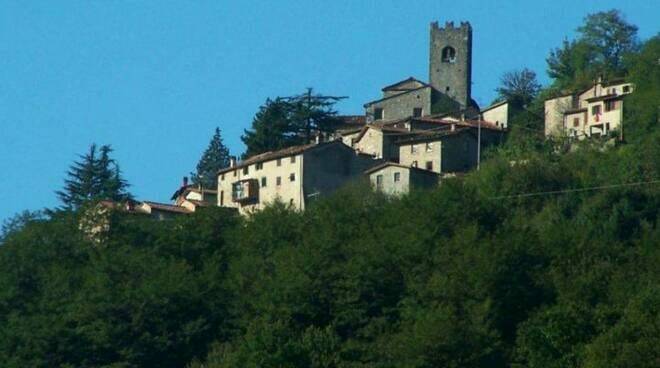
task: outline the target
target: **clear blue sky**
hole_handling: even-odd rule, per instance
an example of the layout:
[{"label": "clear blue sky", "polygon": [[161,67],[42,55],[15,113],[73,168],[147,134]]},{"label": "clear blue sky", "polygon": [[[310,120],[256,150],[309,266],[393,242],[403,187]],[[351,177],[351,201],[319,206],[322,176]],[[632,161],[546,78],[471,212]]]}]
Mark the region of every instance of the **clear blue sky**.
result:
[{"label": "clear blue sky", "polygon": [[379,97],[381,87],[412,75],[427,81],[429,23],[433,21],[469,20],[473,27],[473,97],[482,106],[491,101],[501,73],[526,66],[536,71],[545,83],[545,58],[551,48],[558,46],[565,37],[572,37],[585,14],[619,7],[631,23],[638,25],[642,40],[658,32],[660,6],[657,0],[597,1],[385,1],[249,1],[0,1],[0,221],[23,209],[36,209],[58,205],[54,192],[61,187],[68,167],[92,143],[111,144],[136,197],[166,202],[183,177],[193,169],[217,125],[232,153],[239,154],[243,149],[239,134],[248,126],[259,105],[268,97],[300,93],[309,85],[323,93],[351,96],[338,106],[341,113],[359,114],[363,103]]}]

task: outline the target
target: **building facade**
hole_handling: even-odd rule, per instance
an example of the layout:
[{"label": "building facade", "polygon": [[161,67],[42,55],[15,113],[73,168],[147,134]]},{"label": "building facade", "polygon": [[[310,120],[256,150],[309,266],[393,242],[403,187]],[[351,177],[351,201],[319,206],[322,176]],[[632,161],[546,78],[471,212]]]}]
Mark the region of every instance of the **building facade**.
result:
[{"label": "building facade", "polygon": [[477,116],[479,110],[477,105],[471,97],[472,57],[472,29],[469,22],[461,22],[459,26],[454,26],[454,22],[447,22],[444,27],[440,27],[436,21],[430,25],[429,84],[411,77],[386,87],[382,89],[382,98],[364,104],[367,122],[375,122],[385,120],[393,120],[411,117],[420,117],[449,112],[467,114],[471,119]]},{"label": "building facade", "polygon": [[616,131],[621,136],[623,129],[623,111],[624,97],[633,92],[634,86],[630,83],[620,80],[608,82],[598,81],[591,87],[579,92],[561,96],[545,101],[545,136],[565,136],[578,139],[606,136]]},{"label": "building facade", "polygon": [[382,162],[367,155],[358,154],[339,140],[330,142],[291,147],[286,149],[254,156],[234,166],[221,170],[218,174],[218,206],[238,209],[240,213],[245,214],[262,209],[269,204],[278,201],[288,205],[297,210],[303,210],[316,199],[333,192],[350,181],[359,179],[365,170]]},{"label": "building facade", "polygon": [[389,195],[398,196],[406,194],[413,190],[426,189],[430,189],[437,186],[440,180],[440,175],[434,172],[390,162],[387,162],[365,171],[373,188],[376,190]]}]

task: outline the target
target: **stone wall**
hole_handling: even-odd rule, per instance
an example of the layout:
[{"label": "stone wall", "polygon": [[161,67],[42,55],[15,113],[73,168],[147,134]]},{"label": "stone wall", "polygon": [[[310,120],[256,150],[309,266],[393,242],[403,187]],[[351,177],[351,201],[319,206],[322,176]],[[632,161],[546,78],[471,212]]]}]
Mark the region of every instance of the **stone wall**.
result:
[{"label": "stone wall", "polygon": [[377,108],[383,108],[383,120],[394,120],[401,119],[412,116],[414,108],[423,108],[422,116],[429,115],[431,111],[431,87],[426,87],[414,91],[403,93],[371,103],[366,106],[366,111],[368,122],[374,122],[374,113]]},{"label": "stone wall", "polygon": [[[447,95],[459,103],[462,108],[467,108],[471,100],[471,84],[472,30],[469,22],[461,22],[460,26],[455,27],[453,22],[447,22],[445,27],[440,27],[436,22],[431,24],[430,37],[430,48],[429,81],[430,85],[440,92]],[[451,47],[455,52],[455,58],[449,61],[443,61],[443,50],[447,47]]]}]

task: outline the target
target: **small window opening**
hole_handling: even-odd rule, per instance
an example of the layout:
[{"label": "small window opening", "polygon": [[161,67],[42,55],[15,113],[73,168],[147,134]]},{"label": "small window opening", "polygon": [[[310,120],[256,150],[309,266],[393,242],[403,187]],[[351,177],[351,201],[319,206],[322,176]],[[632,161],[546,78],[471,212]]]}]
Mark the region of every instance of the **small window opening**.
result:
[{"label": "small window opening", "polygon": [[374,120],[382,120],[384,115],[384,113],[383,108],[375,108],[374,111]]},{"label": "small window opening", "polygon": [[453,63],[456,61],[456,51],[453,47],[449,46],[446,47],[442,49],[442,62]]},{"label": "small window opening", "polygon": [[421,117],[423,112],[423,109],[421,108],[414,108],[413,111],[413,117]]}]

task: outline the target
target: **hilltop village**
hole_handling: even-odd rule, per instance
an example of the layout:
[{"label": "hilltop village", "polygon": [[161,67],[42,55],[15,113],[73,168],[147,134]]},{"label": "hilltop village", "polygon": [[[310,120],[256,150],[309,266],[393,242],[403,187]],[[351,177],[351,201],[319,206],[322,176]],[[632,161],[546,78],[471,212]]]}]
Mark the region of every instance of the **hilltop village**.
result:
[{"label": "hilltop village", "polygon": [[[368,180],[376,190],[392,195],[402,195],[412,190],[437,186],[447,177],[456,177],[479,167],[483,150],[504,140],[509,128],[512,106],[508,101],[501,101],[487,107],[480,108],[471,96],[472,74],[472,28],[469,22],[439,24],[435,22],[430,25],[429,78],[426,82],[410,77],[382,88],[382,96],[376,100],[364,103],[364,115],[337,116],[341,123],[331,134],[317,133],[315,139],[307,144],[251,156],[241,161],[231,160],[231,164],[217,173],[217,188],[206,188],[188,184],[186,177],[181,186],[172,196],[172,205],[148,201],[132,203],[124,208],[130,212],[143,213],[160,219],[193,212],[199,207],[212,206],[228,207],[245,215],[278,200],[300,211],[318,198],[331,193],[350,182],[363,178]],[[633,85],[622,80],[608,81],[598,79],[590,88],[550,99],[545,102],[545,135],[569,137],[573,139],[607,136],[612,132],[623,132],[623,96],[632,93]]]}]

